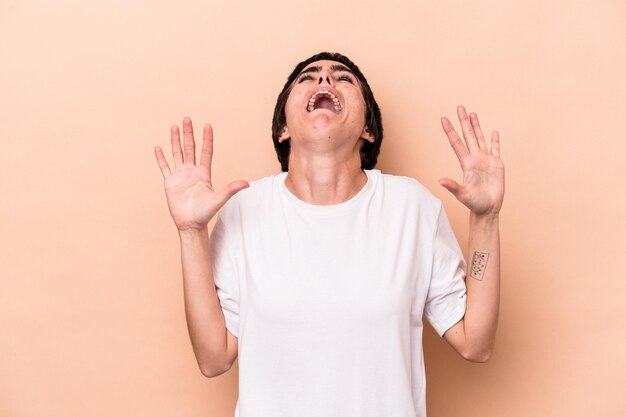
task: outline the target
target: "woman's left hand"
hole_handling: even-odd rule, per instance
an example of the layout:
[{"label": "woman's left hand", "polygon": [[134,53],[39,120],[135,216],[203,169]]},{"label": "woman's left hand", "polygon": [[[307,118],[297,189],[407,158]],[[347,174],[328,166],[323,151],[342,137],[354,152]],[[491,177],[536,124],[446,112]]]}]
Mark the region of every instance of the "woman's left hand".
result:
[{"label": "woman's left hand", "polygon": [[444,117],[441,118],[442,126],[459,161],[463,172],[463,184],[461,185],[449,178],[440,179],[439,183],[453,194],[457,199],[471,210],[474,214],[483,215],[496,215],[501,210],[504,194],[504,165],[500,157],[500,145],[498,131],[493,131],[491,137],[491,150],[488,149],[479,124],[476,113],[472,113],[468,116],[463,106],[457,106],[457,112],[461,125],[465,144],[461,140],[448,119]]}]

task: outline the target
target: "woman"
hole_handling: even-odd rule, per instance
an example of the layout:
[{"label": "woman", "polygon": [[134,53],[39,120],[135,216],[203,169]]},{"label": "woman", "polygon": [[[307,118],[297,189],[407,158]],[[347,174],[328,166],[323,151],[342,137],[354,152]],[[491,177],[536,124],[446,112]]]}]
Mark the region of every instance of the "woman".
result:
[{"label": "woman", "polygon": [[[489,150],[475,114],[468,115],[461,105],[458,109],[465,145],[446,118],[441,123],[464,171],[463,185],[447,178],[439,182],[470,209],[470,258],[466,264],[440,201],[415,179],[381,173],[375,167],[383,134],[380,111],[365,77],[354,63],[343,55],[323,52],[296,65],[277,100],[273,123],[273,140],[283,172],[251,182],[236,180],[217,192],[211,186],[212,128],[205,125],[200,163],[196,167],[192,124],[188,117],[183,122],[184,152],[181,146],[177,125],[171,128],[171,141],[175,169],[172,173],[159,146],[154,151],[163,174],[168,205],[180,235],[187,323],[196,358],[204,375],[211,377],[225,373],[239,356],[239,396],[235,417],[320,416],[384,416],[389,417],[426,416],[425,381],[422,345],[422,316],[466,359],[484,363],[492,353],[497,324],[499,297],[499,241],[498,218],[504,195],[504,168],[499,156],[499,137],[494,130]],[[207,224],[220,211],[210,238]],[[465,280],[467,263],[471,279]]]}]

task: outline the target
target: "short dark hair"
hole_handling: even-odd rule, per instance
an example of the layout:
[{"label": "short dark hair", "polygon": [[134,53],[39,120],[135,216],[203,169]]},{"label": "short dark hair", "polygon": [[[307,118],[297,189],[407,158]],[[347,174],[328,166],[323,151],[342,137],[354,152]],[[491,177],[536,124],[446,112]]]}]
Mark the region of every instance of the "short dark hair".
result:
[{"label": "short dark hair", "polygon": [[306,66],[313,62],[321,60],[330,60],[338,62],[347,66],[358,79],[361,85],[361,89],[366,105],[366,113],[365,118],[367,128],[374,138],[374,142],[365,141],[360,149],[361,163],[361,169],[373,169],[376,165],[383,136],[383,127],[380,109],[375,99],[372,91],[366,79],[357,66],[347,57],[339,53],[323,52],[314,55],[296,65],[294,69],[289,76],[282,90],[278,96],[272,120],[272,136],[274,145],[282,171],[288,171],[288,165],[290,150],[290,140],[281,143],[277,140],[286,124],[285,106],[295,79]]}]

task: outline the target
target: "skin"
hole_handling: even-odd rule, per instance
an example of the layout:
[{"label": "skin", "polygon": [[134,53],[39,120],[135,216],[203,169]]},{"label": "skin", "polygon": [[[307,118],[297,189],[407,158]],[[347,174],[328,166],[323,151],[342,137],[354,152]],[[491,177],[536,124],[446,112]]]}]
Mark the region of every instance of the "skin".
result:
[{"label": "skin", "polygon": [[[250,185],[247,180],[237,180],[216,191],[211,183],[211,163],[213,155],[213,132],[210,124],[205,124],[200,161],[196,166],[195,144],[191,119],[187,117],[183,121],[183,143],[182,147],[178,125],[171,126],[172,157],[176,168],[172,172],[159,146],[154,147],[156,159],[163,176],[168,207],[180,235],[187,324],[195,354],[203,374],[207,376],[219,375],[229,369],[237,356],[239,339],[226,330],[224,319],[215,290],[208,250],[208,223],[234,194]],[[357,79],[351,76],[352,82],[347,81],[345,72],[331,70],[334,61],[319,61],[308,65],[322,67],[300,82],[297,78],[286,104],[286,125],[279,140],[291,140],[289,171],[284,184],[296,197],[311,204],[323,205],[336,204],[346,201],[360,191],[368,179],[360,167],[360,147],[364,141],[375,141],[365,126],[365,104]],[[468,116],[464,106],[458,106],[457,110],[464,140],[460,138],[447,117],[441,117],[442,127],[460,163],[463,173],[462,184],[447,177],[438,181],[470,210],[470,228],[467,289],[467,309],[464,317],[444,334],[445,340],[466,359],[477,362],[486,362],[492,354],[498,317],[500,272],[499,233],[498,221],[504,194],[504,166],[500,157],[500,145],[497,130],[491,134],[491,148],[487,147],[477,116],[473,113]],[[340,98],[342,109],[339,113],[324,109],[307,112],[308,97],[320,88],[332,88]]]},{"label": "skin", "polygon": [[[321,205],[337,204],[347,200],[353,196],[363,187],[367,180],[365,173],[360,168],[361,164],[359,150],[364,140],[373,142],[374,138],[366,129],[365,118],[366,105],[357,79],[348,72],[331,70],[331,66],[339,63],[333,61],[323,60],[309,64],[303,71],[313,67],[321,67],[320,71],[308,73],[306,79],[297,78],[286,103],[285,111],[287,122],[278,141],[291,140],[291,146],[288,173],[284,184],[297,197],[307,203]],[[308,99],[314,91],[331,88],[338,93],[343,109],[337,113],[330,110],[320,109],[307,112]]]},{"label": "skin", "polygon": [[209,242],[208,223],[224,204],[237,192],[249,186],[246,180],[235,180],[219,190],[214,189],[211,179],[211,165],[213,153],[213,133],[211,125],[204,125],[202,150],[199,164],[196,166],[195,144],[191,119],[187,117],[183,121],[184,147],[181,147],[180,135],[178,126],[173,125],[170,132],[172,151],[175,168],[172,173],[160,147],[156,146],[154,150],[157,161],[163,175],[166,196],[170,213],[179,232],[183,278],[185,314],[191,342],[198,365],[203,375],[209,377],[217,376],[229,370],[238,355],[238,339],[226,329],[225,320],[216,291],[212,270],[212,261],[209,255]]},{"label": "skin", "polygon": [[468,115],[464,106],[457,106],[457,112],[462,129],[464,143],[446,117],[441,118],[442,126],[459,161],[463,174],[462,185],[447,177],[439,180],[440,184],[449,191],[463,204],[470,209],[470,220],[467,264],[468,268],[466,313],[462,319],[443,334],[446,341],[466,359],[476,362],[486,362],[491,356],[493,351],[499,313],[500,267],[499,213],[502,206],[504,195],[504,166],[500,156],[500,144],[498,131],[492,131],[490,149],[486,143],[476,113]]}]

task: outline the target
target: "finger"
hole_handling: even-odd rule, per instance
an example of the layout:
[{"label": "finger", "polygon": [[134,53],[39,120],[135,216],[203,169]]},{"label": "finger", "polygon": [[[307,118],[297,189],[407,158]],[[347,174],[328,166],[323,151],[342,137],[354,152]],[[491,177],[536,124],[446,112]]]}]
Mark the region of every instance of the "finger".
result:
[{"label": "finger", "polygon": [[182,151],[180,143],[180,137],[179,130],[178,126],[174,125],[171,128],[171,141],[172,151],[175,167],[183,164],[183,158]]},{"label": "finger", "polygon": [[451,179],[447,178],[444,178],[439,180],[440,185],[441,185],[449,191],[454,195],[456,196],[461,187],[457,182]]},{"label": "finger", "polygon": [[479,123],[476,113],[470,113],[470,120],[476,136],[478,143],[479,146],[481,150],[487,150],[487,145],[485,140],[481,129]]},{"label": "finger", "polygon": [[183,128],[184,150],[184,154],[185,164],[195,165],[195,143],[193,133],[192,121],[189,117],[185,117],[183,121]]},{"label": "finger", "polygon": [[211,172],[211,167],[213,151],[213,132],[211,124],[205,124],[203,132],[203,142],[200,161],[200,166],[205,168],[208,172],[210,178]]},{"label": "finger", "polygon": [[169,166],[166,160],[160,147],[157,146],[154,148],[157,161],[162,173],[164,178],[167,178],[171,173]]},{"label": "finger", "polygon": [[468,152],[449,120],[445,117],[442,117],[441,120],[442,126],[457,157],[461,162],[468,154]]},{"label": "finger", "polygon": [[234,194],[245,188],[249,187],[249,183],[244,180],[237,180],[230,183],[219,191],[217,197],[221,208]]},{"label": "finger", "polygon": [[465,110],[464,106],[460,105],[457,108],[458,117],[460,121],[464,138],[468,149],[470,153],[473,152],[478,151],[479,149],[473,128]]},{"label": "finger", "polygon": [[500,157],[500,146],[499,135],[497,131],[493,131],[491,139],[491,151],[492,155]]}]

